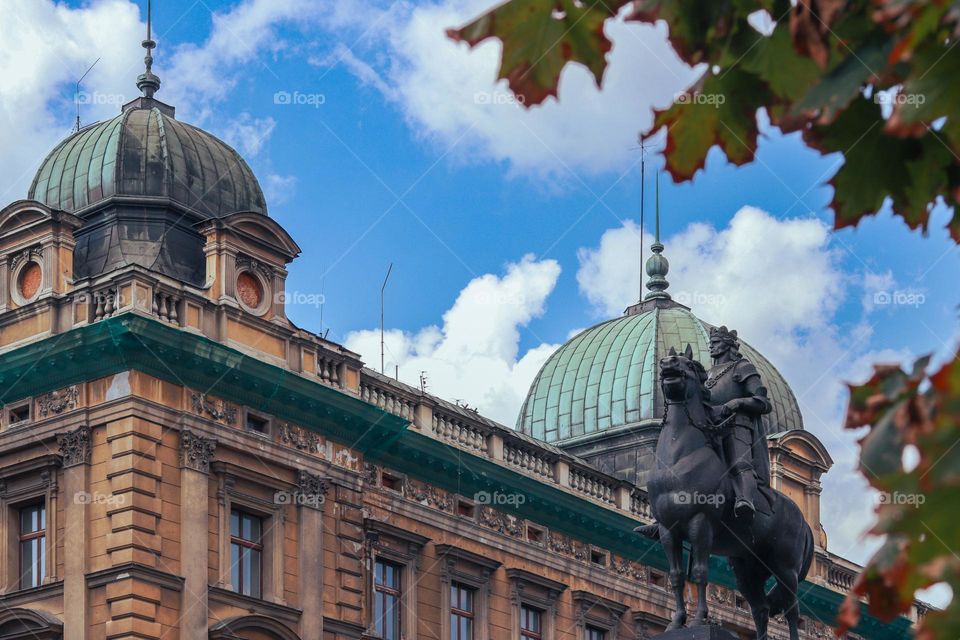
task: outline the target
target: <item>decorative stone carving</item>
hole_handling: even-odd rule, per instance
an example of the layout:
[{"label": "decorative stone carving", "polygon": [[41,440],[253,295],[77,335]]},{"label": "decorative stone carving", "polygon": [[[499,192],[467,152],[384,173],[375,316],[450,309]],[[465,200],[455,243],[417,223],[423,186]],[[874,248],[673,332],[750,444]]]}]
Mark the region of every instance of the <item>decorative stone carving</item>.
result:
[{"label": "decorative stone carving", "polygon": [[279,424],[278,434],[279,442],[285,446],[292,447],[298,450],[325,457],[325,451],[323,447],[323,440],[319,434],[285,422]]},{"label": "decorative stone carving", "polygon": [[237,271],[244,269],[257,272],[263,276],[269,281],[272,277],[272,271],[268,265],[251,257],[239,255],[236,260],[236,265]]},{"label": "decorative stone carving", "polygon": [[57,440],[60,454],[62,458],[62,467],[68,467],[83,464],[89,464],[91,457],[91,436],[89,427],[83,426],[72,431],[57,435]]},{"label": "decorative stone carving", "polygon": [[59,414],[65,411],[76,408],[79,398],[79,388],[75,385],[56,391],[52,391],[36,398],[35,402],[36,406],[36,415],[41,418],[46,417],[51,414]]},{"label": "decorative stone carving", "polygon": [[638,581],[644,581],[647,576],[643,566],[639,564],[619,557],[615,557],[611,565],[618,575],[632,578]]},{"label": "decorative stone carving", "polygon": [[297,486],[297,504],[300,505],[318,509],[324,504],[329,486],[327,480],[318,475],[310,473],[304,470],[298,471]]},{"label": "decorative stone carving", "polygon": [[222,400],[211,400],[207,398],[205,394],[197,392],[191,392],[191,399],[193,410],[200,415],[206,415],[216,421],[231,425],[235,424],[237,416],[237,408],[229,404]]},{"label": "decorative stone carving", "polygon": [[209,468],[216,445],[216,440],[203,437],[184,429],[181,433],[180,446],[180,464],[181,468],[188,468],[203,473],[209,473]]},{"label": "decorative stone carving", "polygon": [[517,518],[511,515],[502,513],[491,507],[487,506],[482,506],[479,512],[479,519],[482,524],[499,532],[512,537],[521,537],[523,530],[522,522]]},{"label": "decorative stone carving", "polygon": [[378,485],[379,473],[378,468],[373,464],[365,462],[361,474],[362,479],[364,483],[372,487]]},{"label": "decorative stone carving", "polygon": [[433,486],[419,483],[408,479],[405,484],[404,489],[404,494],[407,498],[428,506],[444,511],[450,510],[452,504],[452,500],[449,495]]},{"label": "decorative stone carving", "polygon": [[42,250],[38,245],[24,250],[23,250],[10,257],[10,270],[15,271],[18,265],[31,259],[32,259],[42,264]]}]

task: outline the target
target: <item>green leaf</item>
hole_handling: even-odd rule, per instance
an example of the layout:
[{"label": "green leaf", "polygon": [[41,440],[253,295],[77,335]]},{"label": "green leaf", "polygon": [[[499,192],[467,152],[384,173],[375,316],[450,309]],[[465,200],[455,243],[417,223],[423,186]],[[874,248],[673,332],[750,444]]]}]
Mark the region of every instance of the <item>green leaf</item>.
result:
[{"label": "green leaf", "polygon": [[777,97],[790,102],[800,99],[820,77],[821,71],[811,59],[799,55],[793,47],[787,27],[780,23],[769,37],[757,35],[760,39],[744,55],[742,63],[745,69],[754,73],[764,80]]},{"label": "green leaf", "polygon": [[628,0],[557,0],[550,2],[542,0],[511,0],[493,9],[462,28],[448,30],[447,35],[454,40],[466,42],[472,47],[489,38],[501,39],[503,46],[499,78],[507,80],[512,91],[528,106],[542,103],[549,96],[556,96],[561,71],[568,62],[579,62],[588,68],[599,87],[606,67],[606,55],[612,46],[604,32],[604,24]]},{"label": "green leaf", "polygon": [[830,125],[813,127],[804,131],[804,138],[809,144],[825,153],[841,152],[846,161],[830,181],[835,190],[831,206],[835,213],[835,229],[857,225],[862,217],[876,213],[890,196],[894,211],[903,217],[910,228],[927,228],[931,208],[937,195],[948,196],[947,186],[954,159],[937,134],[929,131],[922,139],[900,139],[886,134],[879,105],[861,96]]},{"label": "green leaf", "polygon": [[[947,118],[940,131],[946,136],[952,150],[960,155],[960,84],[954,80],[960,78],[960,49],[955,42],[944,45],[938,44],[921,48],[913,58],[910,72],[900,92],[896,95],[893,113],[888,124],[888,130],[899,135],[922,135],[941,117]],[[954,81],[945,81],[948,77]]]},{"label": "green leaf", "polygon": [[707,153],[713,145],[719,145],[731,162],[740,166],[753,159],[757,143],[756,103],[769,99],[769,91],[761,80],[741,67],[737,67],[720,75],[708,74],[702,78],[695,89],[682,96],[668,109],[657,113],[651,135],[663,127],[667,127],[666,166],[676,181],[690,179],[696,171],[704,166]]}]

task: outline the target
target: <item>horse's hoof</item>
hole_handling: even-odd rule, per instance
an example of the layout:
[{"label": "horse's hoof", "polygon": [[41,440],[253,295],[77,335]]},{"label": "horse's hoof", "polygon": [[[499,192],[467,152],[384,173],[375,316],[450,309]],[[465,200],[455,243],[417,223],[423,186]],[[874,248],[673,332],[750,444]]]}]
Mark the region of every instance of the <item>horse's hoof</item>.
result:
[{"label": "horse's hoof", "polygon": [[665,630],[674,630],[684,628],[686,620],[686,616],[677,616],[679,617],[674,617],[668,625]]}]

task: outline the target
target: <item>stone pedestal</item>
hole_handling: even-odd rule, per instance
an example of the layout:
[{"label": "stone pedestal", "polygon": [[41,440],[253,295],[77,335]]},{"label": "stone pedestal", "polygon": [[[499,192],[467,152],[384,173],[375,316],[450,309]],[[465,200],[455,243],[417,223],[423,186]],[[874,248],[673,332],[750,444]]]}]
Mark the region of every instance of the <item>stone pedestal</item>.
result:
[{"label": "stone pedestal", "polygon": [[710,624],[690,627],[668,631],[652,637],[651,640],[740,640],[736,634],[717,625]]}]

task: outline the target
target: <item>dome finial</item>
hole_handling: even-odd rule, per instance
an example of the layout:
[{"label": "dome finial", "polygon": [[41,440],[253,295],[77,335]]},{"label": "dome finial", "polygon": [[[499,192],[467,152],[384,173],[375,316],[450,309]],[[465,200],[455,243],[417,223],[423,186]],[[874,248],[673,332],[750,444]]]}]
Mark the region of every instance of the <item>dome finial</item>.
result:
[{"label": "dome finial", "polygon": [[137,80],[137,86],[141,91],[145,98],[152,99],[156,91],[159,90],[161,83],[159,77],[152,73],[152,67],[153,62],[152,51],[156,46],[156,42],[152,38],[152,11],[151,0],[147,0],[147,37],[142,43],[142,47],[147,51],[144,59],[145,65],[145,73],[140,75]]},{"label": "dome finial", "polygon": [[649,291],[643,300],[663,299],[668,300],[672,297],[666,290],[669,284],[665,277],[669,270],[669,262],[662,254],[664,247],[660,240],[660,200],[659,177],[660,173],[658,170],[656,178],[656,200],[655,223],[655,241],[651,246],[652,255],[646,261],[646,271],[649,277],[646,287]]}]

